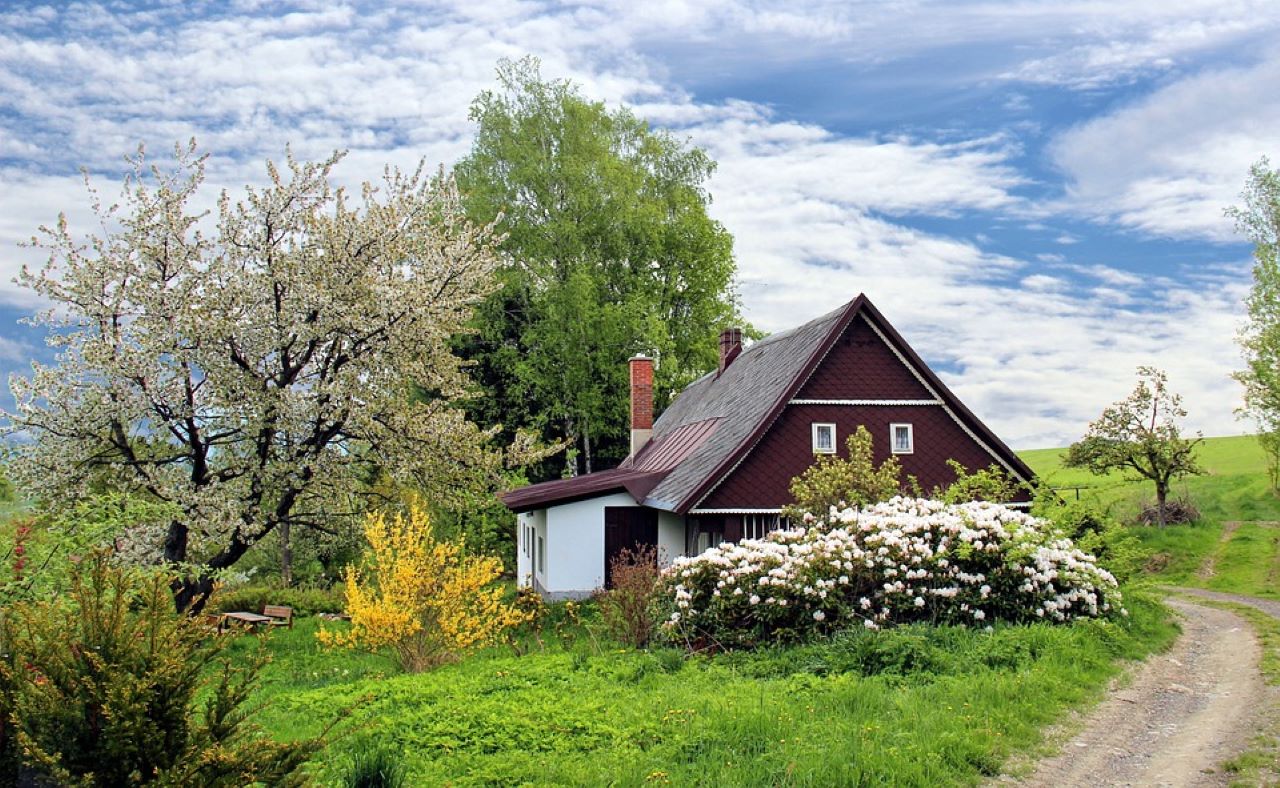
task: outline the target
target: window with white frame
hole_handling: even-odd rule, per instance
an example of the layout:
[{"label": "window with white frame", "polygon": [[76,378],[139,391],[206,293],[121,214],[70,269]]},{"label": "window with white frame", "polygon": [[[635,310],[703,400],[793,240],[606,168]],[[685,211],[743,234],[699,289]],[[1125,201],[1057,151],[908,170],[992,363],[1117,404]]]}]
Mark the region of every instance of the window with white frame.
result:
[{"label": "window with white frame", "polygon": [[537,538],[537,569],[539,574],[545,574],[545,548],[544,537],[540,535]]},{"label": "window with white frame", "polygon": [[911,454],[914,450],[912,425],[907,423],[896,423],[890,425],[890,441],[893,454]]},{"label": "window with white frame", "polygon": [[836,429],[835,424],[827,423],[812,423],[812,449],[815,454],[834,454],[836,450]]}]

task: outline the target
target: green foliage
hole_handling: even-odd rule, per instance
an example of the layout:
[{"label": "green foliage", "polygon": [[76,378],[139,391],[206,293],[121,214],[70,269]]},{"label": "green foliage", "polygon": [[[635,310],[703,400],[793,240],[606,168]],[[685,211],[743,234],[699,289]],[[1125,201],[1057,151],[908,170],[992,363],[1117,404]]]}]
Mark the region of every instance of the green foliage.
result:
[{"label": "green foliage", "polygon": [[[471,118],[478,126],[471,151],[454,168],[470,219],[482,223],[498,220],[510,262],[498,274],[504,286],[484,303],[475,320],[476,334],[458,339],[460,351],[475,363],[473,375],[484,391],[467,406],[480,423],[539,429],[546,438],[574,444],[583,471],[626,456],[627,358],[640,351],[660,358],[654,389],[658,408],[691,380],[717,364],[717,330],[740,320],[733,290],[734,265],[731,235],[706,213],[710,198],[705,185],[715,166],[705,152],[668,133],[653,129],[625,108],[613,109],[586,99],[572,82],[543,79],[536,58],[498,64],[498,89],[481,93],[471,105]],[[547,466],[534,474],[542,479],[559,475],[559,468]]]},{"label": "green foliage", "polygon": [[[1118,622],[996,627],[991,633],[956,627],[907,627],[899,631],[845,634],[803,646],[684,659],[676,651],[582,650],[577,642],[516,656],[497,648],[429,674],[379,676],[367,672],[371,655],[317,652],[307,634],[315,622],[300,622],[297,632],[275,632],[263,645],[272,655],[262,695],[264,721],[282,738],[314,735],[320,721],[349,706],[354,727],[375,726],[377,744],[402,752],[409,784],[580,785],[971,785],[998,771],[1007,757],[1039,743],[1043,726],[1060,720],[1067,709],[1097,697],[1120,668],[1119,660],[1140,658],[1170,643],[1177,631],[1158,605],[1131,593],[1128,618]],[[326,758],[318,779],[340,783],[346,745]],[[311,673],[333,676],[350,667],[352,675],[318,682]]]},{"label": "green foliage", "polygon": [[[431,507],[433,525],[444,538],[464,540],[469,550],[501,559],[506,577],[514,577],[516,570],[516,515],[504,505],[490,486],[478,486],[465,490],[459,490],[455,502],[447,506],[437,504]],[[506,489],[514,489],[529,483],[523,472],[508,471],[501,486]]]},{"label": "green foliage", "polygon": [[0,548],[0,603],[22,600],[50,598],[64,587],[75,562],[87,554],[100,549],[108,549],[125,561],[136,560],[129,547],[137,534],[164,527],[175,510],[172,506],[154,501],[144,496],[109,492],[102,492],[83,498],[70,507],[46,509],[19,518],[9,543]]},{"label": "green foliage", "polygon": [[657,548],[638,546],[634,549],[623,549],[613,560],[611,568],[612,588],[598,595],[597,604],[607,632],[616,640],[634,648],[642,648],[648,644],[655,630],[652,612],[659,576]]},{"label": "green foliage", "polygon": [[319,737],[286,744],[267,739],[248,720],[243,706],[252,691],[259,662],[240,669],[219,658],[226,642],[205,632],[194,619],[174,613],[169,576],[121,568],[100,551],[82,561],[73,571],[65,601],[20,603],[5,610],[0,622],[0,703],[0,749],[9,749],[0,759],[0,782],[12,783],[22,769],[66,785],[110,786],[145,783],[161,785],[239,785],[256,781],[280,785],[301,783],[301,767],[321,743]]},{"label": "green foliage", "polygon": [[308,616],[324,613],[334,614],[343,612],[343,598],[340,589],[330,589],[291,587],[287,588],[267,585],[248,585],[217,591],[211,600],[210,607],[216,612],[228,612],[239,611],[260,612],[265,605],[281,605],[293,608],[295,616]]},{"label": "green foliage", "polygon": [[886,500],[901,493],[901,465],[896,457],[891,456],[878,466],[874,462],[873,439],[869,431],[862,425],[846,439],[848,459],[833,455],[820,455],[811,467],[790,482],[790,493],[794,502],[783,510],[783,515],[798,521],[806,512],[823,518],[833,508],[860,507]]},{"label": "green foliage", "polygon": [[1035,516],[1050,520],[1063,536],[1072,540],[1080,550],[1097,557],[1098,564],[1112,573],[1121,584],[1129,582],[1142,569],[1148,554],[1135,534],[1117,519],[1089,502],[1069,501],[1061,498],[1048,488],[1042,488],[1038,493],[1032,511]]},{"label": "green foliage", "polygon": [[1246,300],[1248,321],[1238,337],[1246,367],[1233,375],[1245,388],[1245,413],[1256,421],[1263,437],[1262,446],[1267,453],[1272,488],[1280,492],[1280,174],[1271,168],[1268,159],[1264,157],[1252,166],[1243,196],[1246,205],[1228,210],[1228,215],[1236,220],[1237,228],[1255,243],[1252,290]]},{"label": "green foliage", "polygon": [[0,469],[0,503],[13,503],[17,498],[17,492],[14,486],[4,473]]},{"label": "green foliage", "polygon": [[1106,408],[1098,419],[1091,423],[1083,439],[1068,448],[1065,460],[1066,466],[1085,468],[1096,474],[1103,475],[1115,470],[1133,473],[1154,483],[1156,490],[1158,523],[1164,526],[1166,501],[1172,479],[1204,473],[1195,458],[1195,449],[1203,438],[1188,439],[1181,437],[1178,421],[1187,415],[1181,404],[1181,397],[1168,389],[1166,373],[1150,367],[1139,367],[1138,372],[1139,382],[1129,397]]},{"label": "green foliage", "polygon": [[1012,502],[1023,486],[999,466],[994,463],[987,468],[970,473],[966,467],[954,459],[947,459],[947,465],[955,472],[956,479],[944,489],[935,489],[932,497],[950,504],[956,504],[977,501],[986,501],[996,503]]},{"label": "green foliage", "polygon": [[341,784],[347,788],[401,788],[407,784],[406,770],[399,754],[388,747],[358,747],[352,750],[348,767],[341,773]]}]

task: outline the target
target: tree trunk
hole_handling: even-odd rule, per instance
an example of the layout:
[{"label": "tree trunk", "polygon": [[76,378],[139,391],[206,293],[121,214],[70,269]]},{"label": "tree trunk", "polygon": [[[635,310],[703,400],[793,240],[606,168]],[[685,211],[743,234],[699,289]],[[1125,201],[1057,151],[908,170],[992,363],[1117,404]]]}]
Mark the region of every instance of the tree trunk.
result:
[{"label": "tree trunk", "polygon": [[1166,526],[1167,522],[1166,516],[1167,486],[1163,484],[1157,484],[1157,522],[1160,527]]},{"label": "tree trunk", "polygon": [[197,615],[203,610],[213,590],[214,581],[210,575],[202,575],[195,578],[186,577],[174,580],[170,587],[174,592],[175,606],[178,612],[186,612],[191,615]]},{"label": "tree trunk", "polygon": [[589,475],[592,471],[592,459],[590,437],[588,433],[584,432],[583,439],[585,467],[585,472]]},{"label": "tree trunk", "polygon": [[281,579],[284,587],[290,587],[292,583],[292,559],[291,534],[291,523],[286,519],[279,525],[280,547],[280,565]]}]

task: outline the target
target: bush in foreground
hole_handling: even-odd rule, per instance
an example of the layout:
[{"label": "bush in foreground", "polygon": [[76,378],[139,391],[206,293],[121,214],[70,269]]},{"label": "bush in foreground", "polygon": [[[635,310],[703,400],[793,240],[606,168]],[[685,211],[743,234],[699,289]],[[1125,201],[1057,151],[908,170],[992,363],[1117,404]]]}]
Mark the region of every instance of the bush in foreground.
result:
[{"label": "bush in foreground", "polygon": [[404,671],[419,672],[456,659],[467,650],[497,642],[508,629],[525,621],[525,613],[502,601],[503,589],[493,583],[501,575],[502,563],[498,558],[465,555],[460,542],[436,538],[427,510],[413,503],[406,514],[397,513],[389,519],[380,512],[367,515],[364,534],[370,545],[363,566],[349,567],[345,575],[345,603],[352,622],[349,632],[319,631],[317,635],[322,644],[379,650],[390,647]]},{"label": "bush in foreground", "polygon": [[651,546],[645,547],[637,545],[636,549],[623,549],[613,560],[611,567],[613,587],[598,594],[596,599],[602,619],[609,634],[620,642],[636,648],[642,648],[648,644],[654,632],[654,624],[651,611],[659,576],[657,548]]},{"label": "bush in foreground", "polygon": [[227,641],[204,631],[195,619],[175,613],[169,577],[114,566],[99,552],[74,569],[66,601],[18,603],[0,612],[0,784],[107,786],[144,784],[179,785],[301,784],[301,766],[322,744],[319,738],[285,743],[275,742],[249,723],[243,706],[253,688],[257,665],[240,671],[220,659]]},{"label": "bush in foreground", "polygon": [[690,647],[748,647],[770,642],[799,640],[856,625],[872,628],[918,621],[984,626],[996,621],[1066,621],[1083,617],[1098,617],[1119,609],[1120,596],[1115,578],[1045,521],[1006,507],[988,503],[946,504],[936,501],[898,497],[862,510],[831,511],[825,521],[807,515],[808,528],[773,532],[763,539],[721,545],[693,558],[679,558],[663,573],[660,612],[666,637]]}]

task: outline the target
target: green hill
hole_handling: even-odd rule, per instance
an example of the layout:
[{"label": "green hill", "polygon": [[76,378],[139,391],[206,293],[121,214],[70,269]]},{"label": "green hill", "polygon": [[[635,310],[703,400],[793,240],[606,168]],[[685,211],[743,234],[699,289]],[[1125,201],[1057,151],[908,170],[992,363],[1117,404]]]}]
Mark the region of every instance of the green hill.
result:
[{"label": "green hill", "polygon": [[[1174,496],[1188,498],[1202,513],[1197,524],[1164,528],[1140,527],[1133,529],[1152,553],[1148,568],[1159,581],[1280,598],[1280,498],[1270,488],[1265,455],[1254,436],[1208,438],[1199,448],[1198,457],[1208,474],[1176,482]],[[1132,481],[1117,473],[1103,476],[1061,466],[1064,449],[1042,449],[1020,452],[1020,456],[1047,482],[1069,499],[1076,497],[1097,505],[1127,522],[1133,522],[1143,502],[1154,498],[1153,486],[1148,480]]]}]

